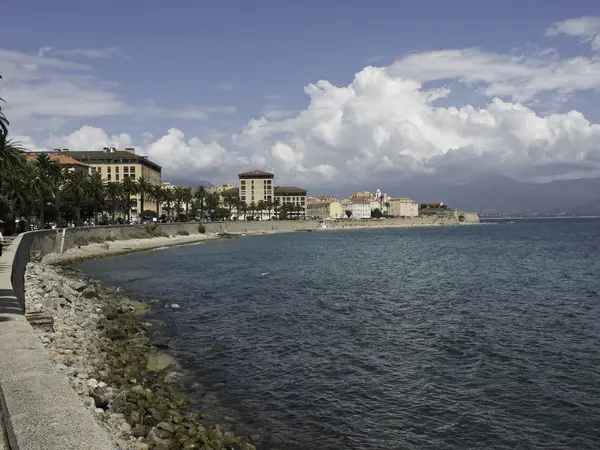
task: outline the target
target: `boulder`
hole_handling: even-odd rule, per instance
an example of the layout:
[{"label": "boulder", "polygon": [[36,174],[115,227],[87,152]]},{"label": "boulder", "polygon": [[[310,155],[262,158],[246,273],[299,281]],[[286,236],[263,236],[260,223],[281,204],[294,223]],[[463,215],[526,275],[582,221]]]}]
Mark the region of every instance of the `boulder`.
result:
[{"label": "boulder", "polygon": [[89,286],[83,290],[82,293],[81,293],[84,298],[91,299],[99,296],[96,290],[93,286]]},{"label": "boulder", "polygon": [[86,289],[87,285],[86,283],[80,280],[72,280],[71,282],[70,280],[69,286],[73,289],[78,292],[82,292]]},{"label": "boulder", "polygon": [[174,357],[166,353],[162,352],[151,353],[148,357],[147,369],[152,372],[160,372],[170,367],[178,365]]}]

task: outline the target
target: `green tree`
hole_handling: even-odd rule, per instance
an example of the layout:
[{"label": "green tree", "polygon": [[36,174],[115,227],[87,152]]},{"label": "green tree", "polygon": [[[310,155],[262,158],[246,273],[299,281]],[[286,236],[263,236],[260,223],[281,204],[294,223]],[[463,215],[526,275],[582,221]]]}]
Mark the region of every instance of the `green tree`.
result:
[{"label": "green tree", "polygon": [[216,219],[217,215],[217,211],[219,207],[220,202],[220,198],[218,193],[208,193],[205,200],[206,202],[206,206],[209,212],[210,216],[213,221]]},{"label": "green tree", "polygon": [[100,172],[95,172],[90,175],[89,180],[89,191],[91,199],[93,203],[94,211],[94,221],[95,225],[98,225],[98,214],[103,211],[107,194],[105,186]]},{"label": "green tree", "polygon": [[158,185],[152,185],[148,190],[148,194],[149,198],[155,201],[156,211],[156,217],[159,217],[160,213],[160,207],[161,203],[165,200],[165,189]]},{"label": "green tree", "polygon": [[137,193],[138,189],[137,182],[136,184],[135,180],[129,177],[125,177],[122,182],[121,190],[123,198],[126,208],[126,216],[128,223],[131,219],[131,197]]},{"label": "green tree", "polygon": [[382,214],[380,209],[379,208],[375,208],[375,209],[371,211],[371,218],[374,218],[378,219],[382,217]]},{"label": "green tree", "polygon": [[345,210],[345,215],[346,213],[347,218],[351,218],[352,214],[352,211],[350,210]]},{"label": "green tree", "polygon": [[149,195],[151,190],[153,186],[146,177],[140,176],[137,181],[137,191],[140,196],[140,203],[139,207],[140,215],[140,219],[144,219],[144,214],[145,198]]},{"label": "green tree", "polygon": [[189,215],[189,208],[190,204],[193,200],[193,191],[191,187],[185,187],[184,190],[183,198],[182,199],[185,205],[186,222],[190,220]]},{"label": "green tree", "polygon": [[179,222],[181,221],[181,206],[184,202],[186,197],[186,188],[183,186],[175,186],[174,190],[173,191],[174,193],[176,213],[176,221]]},{"label": "green tree", "polygon": [[[5,115],[2,111],[1,103],[5,101],[0,97],[0,151],[4,151],[7,142],[9,121],[7,119]],[[0,80],[2,77],[0,74]]]},{"label": "green tree", "polygon": [[110,201],[112,206],[111,210],[112,214],[112,220],[114,223],[117,208],[117,204],[119,199],[122,195],[121,190],[121,185],[116,182],[109,182],[106,187],[106,194]]},{"label": "green tree", "polygon": [[263,200],[259,200],[256,205],[257,209],[260,213],[260,220],[264,219],[263,218],[263,212],[266,208],[266,202]]},{"label": "green tree", "polygon": [[60,167],[57,161],[53,161],[47,153],[42,153],[35,159],[34,166],[37,173],[37,181],[35,185],[35,190],[39,207],[39,216],[38,216],[42,229],[45,224],[45,211],[47,204],[47,199],[51,195],[53,183],[52,180],[55,173],[60,171]]},{"label": "green tree", "polygon": [[275,217],[278,218],[279,218],[278,212],[279,213],[280,211],[281,203],[279,199],[277,198],[275,198],[272,203],[274,214]]},{"label": "green tree", "polygon": [[199,185],[195,191],[194,192],[194,196],[197,200],[200,212],[201,220],[204,219],[205,202],[206,200],[207,193],[206,189],[203,185]]},{"label": "green tree", "polygon": [[81,206],[85,199],[91,197],[90,180],[89,175],[81,171],[74,171],[76,172],[69,173],[66,182],[65,193],[75,210],[76,224],[77,226],[81,226]]},{"label": "green tree", "polygon": [[174,191],[173,189],[165,189],[164,192],[164,202],[165,202],[167,206],[165,208],[167,211],[168,216],[167,217],[168,219],[172,219],[172,215],[174,208],[173,209],[173,204],[175,200],[175,196]]}]

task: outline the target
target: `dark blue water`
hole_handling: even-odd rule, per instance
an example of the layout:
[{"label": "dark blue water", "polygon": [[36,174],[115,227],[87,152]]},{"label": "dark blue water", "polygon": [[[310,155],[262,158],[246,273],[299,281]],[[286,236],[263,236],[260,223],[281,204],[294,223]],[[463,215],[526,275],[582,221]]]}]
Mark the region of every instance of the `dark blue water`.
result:
[{"label": "dark blue water", "polygon": [[[198,408],[214,408],[260,432],[261,448],[300,449],[600,449],[600,220],[556,220],[469,227],[332,231],[251,237],[131,255],[84,264],[84,271],[154,303],[152,318],[166,322],[161,331],[183,363],[186,387]],[[179,310],[164,306],[179,303]]]}]

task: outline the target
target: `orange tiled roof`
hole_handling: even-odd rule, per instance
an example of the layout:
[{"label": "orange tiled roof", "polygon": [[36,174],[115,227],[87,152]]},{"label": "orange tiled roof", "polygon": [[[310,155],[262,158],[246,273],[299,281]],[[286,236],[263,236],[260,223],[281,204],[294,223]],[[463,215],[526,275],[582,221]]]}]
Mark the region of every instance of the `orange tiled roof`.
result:
[{"label": "orange tiled roof", "polygon": [[[62,165],[77,165],[82,166],[89,167],[89,165],[85,164],[70,157],[65,155],[48,154],[49,158],[54,161],[58,161]],[[36,160],[38,156],[31,155],[27,155],[27,162],[32,162]]]}]

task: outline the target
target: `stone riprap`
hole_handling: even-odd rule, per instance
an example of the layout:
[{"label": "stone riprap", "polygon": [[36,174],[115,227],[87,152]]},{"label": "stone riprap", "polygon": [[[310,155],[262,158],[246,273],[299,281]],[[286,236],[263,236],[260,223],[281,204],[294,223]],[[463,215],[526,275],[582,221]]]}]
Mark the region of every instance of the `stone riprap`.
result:
[{"label": "stone riprap", "polygon": [[255,448],[247,437],[240,437],[224,430],[217,424],[199,421],[197,416],[184,413],[189,404],[187,398],[176,390],[170,382],[175,360],[169,355],[161,353],[150,345],[145,326],[137,322],[137,315],[144,312],[146,304],[131,300],[117,289],[104,287],[101,283],[79,278],[72,271],[39,263],[30,263],[27,267],[25,282],[26,296],[26,314],[53,318],[35,325],[40,341],[48,350],[59,371],[65,375],[83,403],[94,415],[121,449],[190,449],[215,450],[230,449],[251,450]]}]

